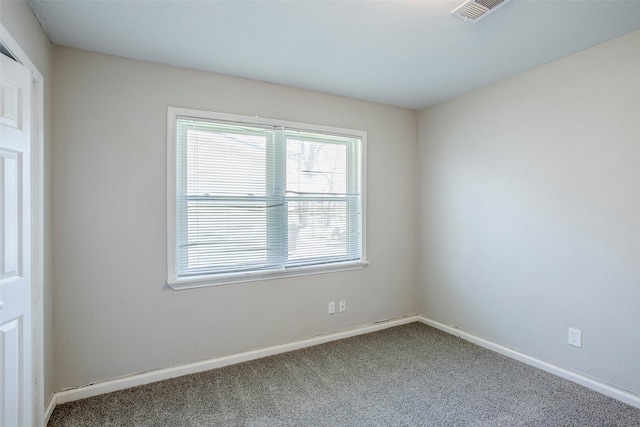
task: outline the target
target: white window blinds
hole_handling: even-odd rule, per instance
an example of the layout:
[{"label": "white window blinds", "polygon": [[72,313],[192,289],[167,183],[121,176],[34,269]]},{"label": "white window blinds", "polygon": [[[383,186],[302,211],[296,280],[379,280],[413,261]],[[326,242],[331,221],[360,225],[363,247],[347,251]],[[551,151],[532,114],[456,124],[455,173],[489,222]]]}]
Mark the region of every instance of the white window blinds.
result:
[{"label": "white window blinds", "polygon": [[238,274],[349,262],[362,260],[362,136],[261,124],[185,116],[175,116],[175,249],[177,277]]}]

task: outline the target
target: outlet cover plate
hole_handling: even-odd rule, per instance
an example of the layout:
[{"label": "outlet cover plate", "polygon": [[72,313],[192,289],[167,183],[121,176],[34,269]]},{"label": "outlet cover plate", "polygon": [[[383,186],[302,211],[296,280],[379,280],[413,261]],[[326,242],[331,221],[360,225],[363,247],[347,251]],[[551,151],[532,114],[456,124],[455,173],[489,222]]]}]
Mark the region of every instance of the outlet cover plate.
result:
[{"label": "outlet cover plate", "polygon": [[568,344],[576,347],[580,348],[582,347],[582,343],[581,330],[576,329],[569,327],[568,330]]}]

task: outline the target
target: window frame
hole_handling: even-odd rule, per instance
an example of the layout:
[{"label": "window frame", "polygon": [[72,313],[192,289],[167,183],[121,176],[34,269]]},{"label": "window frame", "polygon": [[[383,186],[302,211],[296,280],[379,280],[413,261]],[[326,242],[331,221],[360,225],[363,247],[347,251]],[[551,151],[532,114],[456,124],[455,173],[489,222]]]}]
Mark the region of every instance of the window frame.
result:
[{"label": "window frame", "polygon": [[[366,187],[367,177],[366,164],[367,132],[365,131],[252,116],[240,115],[169,106],[167,112],[167,168],[166,172],[167,184],[167,277],[165,284],[174,290],[178,290],[291,277],[362,269],[369,264],[367,260],[366,217]],[[176,164],[177,152],[177,118],[183,116],[201,118],[205,120],[217,120],[259,125],[282,127],[304,131],[323,132],[360,138],[361,142],[360,170],[361,188],[361,256],[359,260],[313,265],[288,267],[283,269],[209,274],[198,276],[189,276],[179,277],[177,259],[178,252],[177,207],[177,168]]]}]

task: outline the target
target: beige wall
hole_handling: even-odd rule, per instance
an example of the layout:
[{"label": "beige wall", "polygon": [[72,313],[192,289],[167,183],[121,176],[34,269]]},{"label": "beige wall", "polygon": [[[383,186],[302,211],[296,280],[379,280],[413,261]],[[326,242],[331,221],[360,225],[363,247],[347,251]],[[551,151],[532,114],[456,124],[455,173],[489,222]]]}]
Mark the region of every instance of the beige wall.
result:
[{"label": "beige wall", "polygon": [[[136,61],[61,47],[54,48],[54,103],[56,114],[54,126],[54,210],[56,297],[56,370],[59,388],[71,387],[143,371],[196,361],[285,342],[416,312],[416,253],[417,112],[247,80]],[[371,265],[363,270],[179,291],[164,289],[166,270],[166,118],[168,105],[366,130],[368,134],[368,255]],[[327,301],[347,299],[348,312],[328,316]]]},{"label": "beige wall", "polygon": [[52,99],[51,95],[52,71],[52,57],[53,47],[26,1],[0,1],[0,20],[3,25],[37,68],[44,78],[44,133],[45,137],[44,146],[44,248],[45,259],[44,266],[44,333],[45,337],[44,348],[44,378],[45,404],[47,404],[54,391],[56,391],[55,380],[53,342],[54,338],[53,329],[53,287],[52,264],[52,236],[51,161],[51,149]]},{"label": "beige wall", "polygon": [[[636,32],[422,111],[419,118],[420,136],[421,311],[425,316],[456,326],[551,363],[640,394],[640,232],[640,30]],[[567,346],[568,326],[583,330],[583,349]]]}]

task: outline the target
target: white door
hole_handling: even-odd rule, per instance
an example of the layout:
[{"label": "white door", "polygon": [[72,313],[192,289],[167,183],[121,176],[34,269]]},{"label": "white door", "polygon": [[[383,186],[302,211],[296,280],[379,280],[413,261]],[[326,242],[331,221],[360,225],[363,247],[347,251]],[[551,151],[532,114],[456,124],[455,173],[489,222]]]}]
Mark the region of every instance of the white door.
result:
[{"label": "white door", "polygon": [[0,53],[0,266],[0,427],[31,426],[33,405],[31,298],[31,237],[30,180],[31,76],[28,69]]}]

